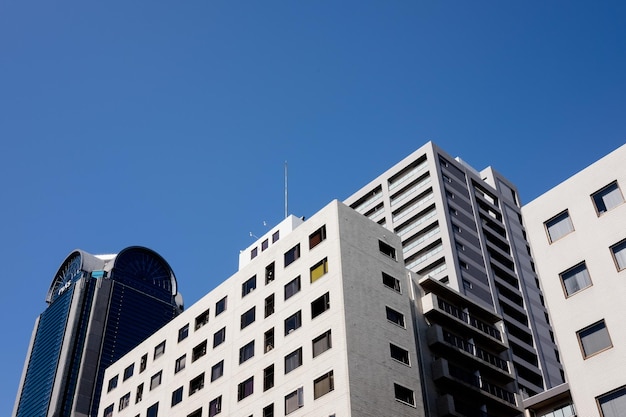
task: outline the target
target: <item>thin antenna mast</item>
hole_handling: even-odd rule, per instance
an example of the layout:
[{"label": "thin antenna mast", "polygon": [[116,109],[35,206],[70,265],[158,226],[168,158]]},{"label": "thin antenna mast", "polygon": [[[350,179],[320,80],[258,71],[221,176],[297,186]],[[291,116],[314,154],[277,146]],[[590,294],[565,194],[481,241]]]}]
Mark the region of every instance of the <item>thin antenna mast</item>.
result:
[{"label": "thin antenna mast", "polygon": [[287,161],[285,161],[284,168],[284,202],[285,218],[287,218],[288,214],[288,178],[287,174],[288,172]]}]

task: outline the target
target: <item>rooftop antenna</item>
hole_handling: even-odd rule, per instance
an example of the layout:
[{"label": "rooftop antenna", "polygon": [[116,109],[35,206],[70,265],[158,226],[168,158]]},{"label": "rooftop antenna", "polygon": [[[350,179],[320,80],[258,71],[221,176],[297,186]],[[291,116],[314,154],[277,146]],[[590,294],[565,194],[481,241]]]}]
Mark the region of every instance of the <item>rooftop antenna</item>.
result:
[{"label": "rooftop antenna", "polygon": [[285,218],[287,218],[288,214],[288,183],[287,176],[288,170],[287,161],[285,161],[284,168],[284,200],[285,200],[284,204],[285,214]]}]

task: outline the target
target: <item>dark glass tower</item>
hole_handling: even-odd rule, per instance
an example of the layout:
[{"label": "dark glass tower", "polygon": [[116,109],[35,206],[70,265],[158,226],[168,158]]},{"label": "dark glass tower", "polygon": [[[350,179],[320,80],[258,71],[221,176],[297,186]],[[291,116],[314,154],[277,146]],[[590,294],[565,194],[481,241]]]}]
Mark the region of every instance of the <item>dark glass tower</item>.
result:
[{"label": "dark glass tower", "polygon": [[106,368],[181,312],[183,307],[174,273],[165,260],[152,250],[141,247],[129,247],[114,255],[92,255],[80,250],[73,251],[65,260],[54,277],[46,298],[48,306],[36,321],[30,343],[13,413],[13,417],[89,417],[97,415],[102,379]]}]

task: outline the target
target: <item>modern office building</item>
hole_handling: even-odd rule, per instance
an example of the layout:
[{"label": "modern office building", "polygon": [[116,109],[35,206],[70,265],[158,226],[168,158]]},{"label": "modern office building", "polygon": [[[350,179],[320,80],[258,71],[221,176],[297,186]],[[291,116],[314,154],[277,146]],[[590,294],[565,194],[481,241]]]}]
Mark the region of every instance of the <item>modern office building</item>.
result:
[{"label": "modern office building", "polygon": [[414,294],[417,277],[403,267],[401,239],[338,201],[334,201],[306,220],[290,216],[241,253],[239,270],[209,293],[106,370],[99,417],[203,417],[220,415],[248,417],[301,416],[423,417],[422,378],[418,357]]},{"label": "modern office building", "polygon": [[[431,300],[428,293],[420,303],[431,332],[439,332],[435,342],[429,334],[428,347],[421,353],[424,358],[436,358],[435,363],[425,365],[424,371],[434,374],[425,380],[425,400],[430,416],[516,415],[520,409],[511,409],[510,405],[521,406],[520,399],[534,395],[563,382],[563,372],[524,228],[520,211],[520,204],[515,186],[490,167],[478,172],[460,159],[451,157],[430,141],[344,201],[351,207],[399,236],[406,267],[420,276],[421,291],[434,293],[438,300]],[[462,403],[461,398],[471,398],[471,404]],[[504,404],[492,401],[495,394]]]},{"label": "modern office building", "polygon": [[105,368],[114,362],[181,312],[183,307],[175,276],[167,262],[154,251],[141,247],[129,247],[114,255],[92,255],[81,250],[75,250],[66,258],[55,275],[46,297],[47,307],[36,321],[29,346],[13,413],[13,417],[89,417],[97,415],[101,387]]},{"label": "modern office building", "polygon": [[[524,206],[522,212],[527,233],[554,329],[569,387],[578,417],[626,417],[626,329],[623,323],[626,310],[626,208],[623,189],[626,185],[626,144]],[[527,403],[536,416],[569,416],[573,409],[567,397],[556,391],[556,400],[545,394],[529,399]],[[549,413],[565,408],[565,413]]]}]

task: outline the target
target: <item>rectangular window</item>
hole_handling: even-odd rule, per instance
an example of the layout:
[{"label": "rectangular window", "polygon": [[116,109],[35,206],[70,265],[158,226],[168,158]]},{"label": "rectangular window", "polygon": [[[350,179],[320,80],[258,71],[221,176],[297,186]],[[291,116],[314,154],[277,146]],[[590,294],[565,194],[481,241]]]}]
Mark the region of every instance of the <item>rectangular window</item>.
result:
[{"label": "rectangular window", "polygon": [[297,293],[301,290],[301,283],[300,276],[298,276],[286,284],[285,283],[284,290],[284,299],[286,300],[291,297]]},{"label": "rectangular window", "polygon": [[386,307],[386,315],[388,320],[402,327],[405,327],[405,323],[404,316],[403,314],[389,307]]},{"label": "rectangular window", "polygon": [[124,381],[131,377],[133,377],[132,376],[134,372],[134,363],[125,368],[123,375],[123,379]]},{"label": "rectangular window", "polygon": [[187,417],[202,417],[202,408],[200,408],[187,415]]},{"label": "rectangular window", "polygon": [[213,338],[213,348],[214,348],[221,344],[225,341],[225,334],[226,328],[224,327],[214,333]]},{"label": "rectangular window", "polygon": [[311,304],[311,313],[312,319],[315,318],[330,308],[330,302],[329,291],[323,295],[315,300]]},{"label": "rectangular window", "polygon": [[396,252],[395,248],[388,244],[384,242],[379,240],[379,248],[380,252],[389,257],[395,260],[396,258]]},{"label": "rectangular window", "polygon": [[547,231],[550,243],[554,242],[566,235],[574,231],[573,224],[567,210],[565,210],[549,220],[545,222],[545,226]]},{"label": "rectangular window", "polygon": [[277,231],[272,234],[272,243],[274,243],[279,240],[280,234],[279,236],[279,231]]},{"label": "rectangular window", "polygon": [[313,358],[328,350],[332,347],[332,341],[331,330],[329,330],[312,340],[312,344]]},{"label": "rectangular window", "polygon": [[406,350],[402,348],[391,343],[390,344],[390,354],[392,358],[403,363],[407,365],[410,365],[409,358],[409,352]]},{"label": "rectangular window", "polygon": [[612,344],[608,330],[603,319],[577,332],[578,337],[583,353],[584,359],[612,347]]},{"label": "rectangular window", "polygon": [[626,240],[623,240],[610,248],[618,271],[626,269]]},{"label": "rectangular window", "polygon": [[289,265],[299,258],[300,256],[300,244],[298,244],[292,248],[284,254],[284,265],[285,267]]},{"label": "rectangular window", "polygon": [[602,417],[624,417],[624,410],[626,410],[626,387],[622,387],[603,395],[597,398],[597,401],[602,412]]},{"label": "rectangular window", "polygon": [[291,333],[298,328],[301,327],[302,322],[301,321],[301,311],[299,311],[294,314],[286,319],[285,319],[284,323],[285,327],[285,335],[287,335]]},{"label": "rectangular window", "polygon": [[262,417],[274,417],[274,405],[273,403],[263,408],[263,412]]},{"label": "rectangular window", "polygon": [[240,364],[246,361],[254,356],[254,340],[253,340],[240,348],[239,353],[239,364]]},{"label": "rectangular window", "polygon": [[238,385],[238,401],[240,401],[247,397],[253,393],[253,387],[254,383],[253,381],[253,377],[251,377],[246,380]]},{"label": "rectangular window", "polygon": [[178,342],[180,342],[188,337],[189,331],[189,324],[187,324],[178,330]]},{"label": "rectangular window", "polygon": [[194,362],[206,354],[207,350],[207,340],[205,340],[199,344],[192,349],[192,362]]},{"label": "rectangular window", "polygon": [[161,384],[162,374],[162,373],[160,370],[159,372],[155,374],[151,377],[150,384],[150,390],[151,390],[157,387]]},{"label": "rectangular window", "polygon": [[209,417],[212,417],[220,413],[221,413],[222,402],[222,398],[223,397],[219,396],[218,397],[212,400],[211,401],[209,405]]},{"label": "rectangular window", "polygon": [[266,353],[270,351],[274,348],[274,328],[270,329],[264,333],[264,352]]},{"label": "rectangular window", "polygon": [[204,372],[191,380],[189,384],[189,396],[190,396],[202,389],[204,386]]},{"label": "rectangular window", "polygon": [[405,387],[398,384],[394,383],[394,391],[395,399],[403,403],[413,406],[415,406],[415,397],[413,391]]},{"label": "rectangular window", "polygon": [[285,356],[284,361],[285,371],[285,375],[298,367],[302,365],[302,348],[298,348],[298,349]]},{"label": "rectangular window", "polygon": [[258,254],[258,248],[256,247],[251,250],[251,259],[254,259]]},{"label": "rectangular window", "polygon": [[384,272],[382,272],[382,276],[383,284],[387,287],[399,293],[401,293],[400,282],[399,280]]},{"label": "rectangular window", "polygon": [[136,394],[135,403],[138,403],[142,401],[143,391],[144,384],[142,383],[137,387]]},{"label": "rectangular window", "polygon": [[269,246],[269,241],[270,240],[266,239],[262,242],[261,249],[262,251],[266,250]]},{"label": "rectangular window", "polygon": [[157,402],[149,407],[147,410],[147,412],[146,417],[158,417],[158,409],[159,403]]},{"label": "rectangular window", "polygon": [[144,371],[146,369],[147,363],[147,358],[148,356],[149,355],[145,354],[141,357],[140,364],[140,373]]},{"label": "rectangular window", "polygon": [[301,387],[296,390],[292,392],[285,396],[285,415],[289,414],[304,406],[303,405],[303,388]]},{"label": "rectangular window", "polygon": [[252,307],[252,308],[241,315],[241,329],[242,329],[253,323],[255,320],[255,307]]},{"label": "rectangular window", "polygon": [[216,364],[212,366],[211,373],[211,382],[212,382],[224,375],[223,374],[224,366],[224,361],[222,360]]},{"label": "rectangular window", "polygon": [[314,399],[317,399],[322,396],[334,390],[334,377],[332,369],[331,371],[325,374],[314,380]]},{"label": "rectangular window", "polygon": [[270,389],[274,386],[274,366],[273,364],[264,369],[263,387],[263,391],[266,391]]},{"label": "rectangular window", "polygon": [[617,182],[613,182],[600,190],[596,192],[591,196],[595,206],[597,214],[600,215],[616,207],[624,202],[624,199]]},{"label": "rectangular window", "polygon": [[269,316],[274,313],[275,305],[275,298],[274,294],[269,295],[265,300],[265,306],[264,310],[265,318]]},{"label": "rectangular window", "polygon": [[244,297],[256,288],[256,275],[254,275],[243,283],[242,284],[242,298]]},{"label": "rectangular window", "polygon": [[114,404],[112,404],[110,405],[104,409],[103,417],[112,417],[113,415]]},{"label": "rectangular window", "polygon": [[227,296],[223,297],[223,298],[216,302],[215,310],[215,316],[217,316],[219,315],[226,310],[227,306]]},{"label": "rectangular window", "polygon": [[186,365],[186,354],[178,358],[175,363],[175,373],[177,373],[184,369]]},{"label": "rectangular window", "polygon": [[309,249],[313,248],[326,239],[326,229],[324,224],[323,226],[318,229],[309,236]]},{"label": "rectangular window", "polygon": [[120,398],[119,402],[118,411],[122,411],[124,409],[129,405],[130,401],[130,392],[129,392]]},{"label": "rectangular window", "polygon": [[204,325],[208,324],[209,320],[209,309],[208,309],[195,318],[195,330],[197,330],[204,326]]},{"label": "rectangular window", "polygon": [[274,280],[275,270],[275,263],[273,262],[265,267],[265,283],[266,285],[273,281]]},{"label": "rectangular window", "polygon": [[579,291],[591,286],[591,280],[585,262],[582,263],[560,274],[566,296],[570,296]]},{"label": "rectangular window", "polygon": [[312,283],[316,281],[328,272],[328,263],[327,258],[325,258],[319,262],[312,267],[311,266],[310,273],[310,282]]},{"label": "rectangular window", "polygon": [[165,341],[163,341],[157,345],[154,350],[154,359],[156,359],[164,354],[165,350]]},{"label": "rectangular window", "polygon": [[175,406],[183,400],[183,386],[179,387],[179,388],[172,392],[171,406]]},{"label": "rectangular window", "polygon": [[117,375],[116,375],[110,379],[108,383],[107,393],[108,392],[109,392],[115,388],[117,387],[118,383],[119,376]]}]

